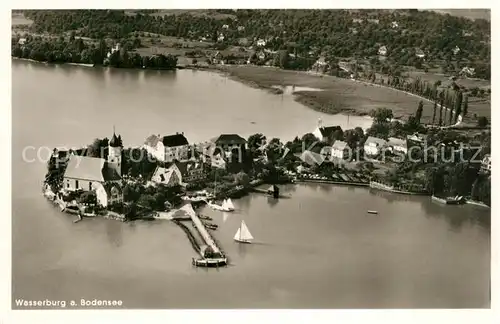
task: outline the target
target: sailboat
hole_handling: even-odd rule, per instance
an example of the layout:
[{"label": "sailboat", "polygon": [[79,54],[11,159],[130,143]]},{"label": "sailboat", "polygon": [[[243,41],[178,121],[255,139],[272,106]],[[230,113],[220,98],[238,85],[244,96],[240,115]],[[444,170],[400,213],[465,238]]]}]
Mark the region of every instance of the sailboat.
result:
[{"label": "sailboat", "polygon": [[234,211],[235,209],[235,208],[230,198],[229,198],[223,202],[222,206],[225,211]]},{"label": "sailboat", "polygon": [[254,239],[244,221],[245,220],[242,220],[239,228],[236,233],[234,237],[234,240],[239,242],[242,243],[251,243],[251,239],[252,241]]}]

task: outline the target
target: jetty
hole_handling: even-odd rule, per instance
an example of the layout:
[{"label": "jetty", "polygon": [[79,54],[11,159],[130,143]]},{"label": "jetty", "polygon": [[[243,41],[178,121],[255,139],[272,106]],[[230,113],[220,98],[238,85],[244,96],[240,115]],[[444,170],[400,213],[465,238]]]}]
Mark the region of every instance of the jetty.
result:
[{"label": "jetty", "polygon": [[[193,247],[199,254],[200,258],[196,259],[192,258],[192,264],[196,266],[205,267],[218,267],[227,265],[227,258],[221,250],[216,242],[207,229],[207,227],[197,214],[189,203],[178,209],[185,212],[189,217],[192,223],[193,227],[198,233],[203,242],[197,243],[194,235],[185,225],[181,223],[177,216],[174,218],[174,222],[180,226],[186,233]],[[212,229],[216,226],[210,226]]]}]

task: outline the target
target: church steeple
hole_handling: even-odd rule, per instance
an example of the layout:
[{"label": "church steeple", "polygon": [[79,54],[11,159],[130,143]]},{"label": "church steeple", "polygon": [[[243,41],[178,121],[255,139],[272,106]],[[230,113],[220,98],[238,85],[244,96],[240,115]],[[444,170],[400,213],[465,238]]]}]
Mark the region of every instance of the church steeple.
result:
[{"label": "church steeple", "polygon": [[113,128],[113,135],[109,143],[108,152],[109,152],[108,157],[108,166],[111,168],[115,169],[117,173],[121,176],[122,158],[122,143],[121,136],[117,137],[115,132],[114,125]]},{"label": "church steeple", "polygon": [[121,147],[121,141],[120,137],[117,137],[115,132],[115,128],[113,125],[113,135],[109,143],[109,146],[112,147]]}]

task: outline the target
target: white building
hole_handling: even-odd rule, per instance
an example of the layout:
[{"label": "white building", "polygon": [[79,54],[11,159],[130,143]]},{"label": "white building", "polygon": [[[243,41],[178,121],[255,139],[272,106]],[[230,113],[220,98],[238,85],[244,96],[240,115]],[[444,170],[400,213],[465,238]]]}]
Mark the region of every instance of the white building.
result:
[{"label": "white building", "polygon": [[366,155],[373,156],[380,154],[385,147],[387,142],[383,139],[382,139],[375,137],[369,136],[371,137],[368,137],[364,145],[364,151]]},{"label": "white building", "polygon": [[407,141],[403,139],[393,137],[389,137],[387,145],[390,147],[393,152],[400,152],[406,154],[408,153]]},{"label": "white building", "polygon": [[419,48],[418,47],[415,51],[415,55],[420,58],[424,58],[425,57],[425,53]]},{"label": "white building", "polygon": [[387,52],[387,50],[386,46],[381,46],[378,51],[378,54],[384,56],[386,56]]},{"label": "white building", "polygon": [[99,204],[105,207],[109,204],[114,202],[123,200],[120,187],[122,179],[121,175],[122,163],[122,144],[121,137],[114,134],[108,145],[108,159],[76,155],[74,153],[70,154],[63,178],[63,191],[74,191],[78,190],[87,191],[95,191],[97,199]]},{"label": "white building", "polygon": [[335,126],[323,127],[321,118],[320,120],[319,118],[317,128],[312,132],[313,135],[321,141],[325,142],[329,140],[336,131],[342,131],[342,128],[339,126]]},{"label": "white building", "polygon": [[350,148],[346,141],[336,140],[332,146],[331,154],[332,158],[343,159],[348,158],[350,155]]},{"label": "white building", "polygon": [[20,38],[18,42],[19,45],[24,45],[26,42],[27,41],[26,38]]},{"label": "white building", "polygon": [[394,28],[398,28],[399,26],[398,22],[396,21],[392,21],[391,23],[391,27]]},{"label": "white building", "polygon": [[114,53],[118,51],[120,51],[121,47],[121,45],[122,44],[118,43],[114,46],[116,47],[111,48],[110,52],[108,52],[107,57],[108,58]]},{"label": "white building", "polygon": [[490,154],[486,154],[483,159],[481,163],[481,170],[484,172],[491,172],[491,158]]},{"label": "white building", "polygon": [[258,41],[257,39],[256,45],[258,46],[262,46],[262,47],[266,45],[266,41],[263,39],[259,39]]},{"label": "white building", "polygon": [[222,33],[218,36],[217,40],[220,42],[224,41],[225,37]]},{"label": "white building", "polygon": [[458,54],[460,52],[460,48],[458,46],[454,46],[456,47],[452,50],[454,55]]},{"label": "white building", "polygon": [[160,135],[152,135],[146,139],[144,146],[145,150],[160,161],[167,162],[171,162],[175,160],[184,161],[188,159],[189,155],[189,144],[186,138],[183,133],[175,133],[177,134],[160,137]]}]

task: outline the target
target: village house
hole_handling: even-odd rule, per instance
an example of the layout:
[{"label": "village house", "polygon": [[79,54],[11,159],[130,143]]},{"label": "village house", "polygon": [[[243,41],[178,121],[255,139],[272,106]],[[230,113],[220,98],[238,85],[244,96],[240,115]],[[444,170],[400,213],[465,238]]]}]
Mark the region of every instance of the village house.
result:
[{"label": "village house", "polygon": [[481,162],[481,171],[486,173],[490,173],[491,171],[491,156],[490,154],[486,154]]},{"label": "village house", "polygon": [[[106,207],[112,201],[120,200],[121,187],[122,178],[121,174],[122,168],[122,139],[114,134],[108,145],[108,155],[107,159],[84,156],[77,155],[71,151],[63,177],[63,191],[74,191],[78,190],[89,191],[95,191],[99,204]],[[113,193],[119,194],[112,196]]]},{"label": "village house", "polygon": [[342,132],[342,128],[339,126],[335,126],[323,127],[321,119],[320,119],[316,128],[312,133],[315,137],[319,139],[320,141],[325,142],[332,138],[332,135],[337,131],[338,131]]},{"label": "village house", "polygon": [[364,151],[366,155],[371,156],[375,156],[381,153],[384,148],[386,147],[387,142],[383,139],[371,136],[369,136],[365,142],[364,147]]},{"label": "village house", "polygon": [[123,191],[121,186],[111,183],[97,183],[95,191],[97,201],[101,206],[105,207],[123,202]]},{"label": "village house", "polygon": [[393,153],[397,152],[401,152],[402,153],[407,154],[408,150],[407,143],[407,141],[403,139],[393,137],[389,137],[388,140],[387,146],[390,148]]},{"label": "village house", "polygon": [[416,49],[415,50],[415,55],[419,58],[424,58],[425,56],[425,54],[422,49],[418,48]]},{"label": "village house", "polygon": [[264,47],[266,45],[266,41],[263,39],[258,39],[256,43],[257,46]]},{"label": "village house", "polygon": [[320,56],[318,60],[313,64],[312,69],[313,70],[324,72],[328,67],[328,63],[327,63],[325,58],[324,56]]},{"label": "village house", "polygon": [[387,54],[387,50],[386,46],[381,46],[378,50],[378,54],[384,56],[388,55]]},{"label": "village house", "polygon": [[238,26],[237,28],[238,32],[239,30],[240,32],[245,30],[245,27],[243,26]]},{"label": "village house", "polygon": [[143,147],[147,150],[146,151],[160,161],[165,162],[170,162],[174,160],[183,161],[187,160],[189,157],[189,145],[188,141],[184,135],[184,133],[175,133],[177,134],[160,137],[160,135],[152,135],[147,138]]},{"label": "village house", "polygon": [[229,29],[229,25],[225,24],[221,27],[224,29]]},{"label": "village house", "polygon": [[394,28],[398,28],[399,26],[398,22],[396,21],[392,21],[391,23],[391,27]]},{"label": "village house", "polygon": [[183,181],[182,174],[178,167],[176,163],[172,163],[168,168],[158,166],[154,172],[151,178],[151,182],[157,185],[160,184],[170,187],[182,185]]},{"label": "village house", "polygon": [[26,38],[20,38],[18,42],[19,45],[25,45],[26,41],[27,41]]},{"label": "village house", "polygon": [[331,152],[331,156],[332,158],[341,159],[345,159],[350,157],[350,148],[347,142],[339,140],[336,140],[332,146]]},{"label": "village house", "polygon": [[363,19],[355,18],[351,20],[353,21],[351,22],[356,23],[362,23],[363,21]]},{"label": "village house", "polygon": [[459,73],[459,75],[467,77],[473,77],[475,74],[475,70],[474,68],[464,67]]},{"label": "village house", "polygon": [[454,55],[456,55],[460,52],[460,48],[457,46],[455,46],[455,47],[452,51]]},{"label": "village house", "polygon": [[220,33],[217,39],[217,41],[222,42],[223,42],[225,38],[224,34],[221,33],[221,35]]},{"label": "village house", "polygon": [[118,43],[112,48],[111,49],[109,53],[108,51],[107,58],[109,59],[112,54],[116,52],[120,51],[121,47],[121,45],[122,44]]},{"label": "village house", "polygon": [[366,20],[370,23],[379,24],[379,19],[368,19]]},{"label": "village house", "polygon": [[221,51],[217,51],[212,57],[211,60],[212,64],[222,64],[224,63],[223,59],[223,55],[219,52]]},{"label": "village house", "polygon": [[427,135],[418,133],[413,133],[415,134],[409,135],[407,137],[407,142],[409,142],[417,144],[421,146],[425,144],[427,140]]},{"label": "village house", "polygon": [[214,154],[218,154],[217,150],[223,152],[225,156],[230,156],[233,150],[238,150],[238,152],[243,153],[246,148],[246,140],[240,136],[236,134],[222,134],[214,141],[215,147]]}]

